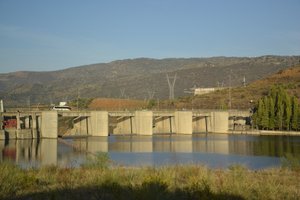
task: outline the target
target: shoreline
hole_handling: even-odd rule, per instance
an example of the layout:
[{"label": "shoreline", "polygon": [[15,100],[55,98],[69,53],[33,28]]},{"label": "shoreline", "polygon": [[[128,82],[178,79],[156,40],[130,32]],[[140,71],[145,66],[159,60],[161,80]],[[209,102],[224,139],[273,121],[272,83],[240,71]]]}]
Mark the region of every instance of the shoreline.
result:
[{"label": "shoreline", "polygon": [[300,131],[283,131],[265,130],[242,130],[240,131],[229,131],[226,133],[225,134],[243,135],[255,135],[276,136],[300,136]]}]

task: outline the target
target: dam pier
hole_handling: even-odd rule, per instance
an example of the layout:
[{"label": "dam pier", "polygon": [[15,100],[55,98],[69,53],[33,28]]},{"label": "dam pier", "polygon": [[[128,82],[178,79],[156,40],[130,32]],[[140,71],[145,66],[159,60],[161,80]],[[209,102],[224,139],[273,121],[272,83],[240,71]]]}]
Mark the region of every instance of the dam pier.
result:
[{"label": "dam pier", "polygon": [[72,135],[93,136],[108,136],[111,134],[121,134],[148,135],[168,133],[173,134],[190,134],[203,132],[206,133],[226,133],[236,128],[236,125],[242,126],[243,129],[250,117],[249,111],[221,111],[217,110],[177,111],[150,111],[146,110],[136,111],[56,111],[32,111],[0,112],[0,139],[20,139],[43,138],[58,138],[60,131],[61,121],[68,120],[69,122],[68,132]]}]

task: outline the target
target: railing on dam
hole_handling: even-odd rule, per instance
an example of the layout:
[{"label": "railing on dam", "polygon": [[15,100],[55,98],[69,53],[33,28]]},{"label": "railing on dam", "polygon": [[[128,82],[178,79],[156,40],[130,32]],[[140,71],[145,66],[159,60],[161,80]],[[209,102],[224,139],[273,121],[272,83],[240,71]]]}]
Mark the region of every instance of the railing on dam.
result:
[{"label": "railing on dam", "polygon": [[239,123],[244,123],[245,119],[251,115],[246,111],[231,111],[205,110],[183,111],[156,111],[142,110],[140,111],[32,111],[4,112],[0,113],[1,120],[0,139],[11,138],[23,139],[40,137],[45,138],[57,138],[61,128],[62,120],[66,124],[71,123],[72,126],[68,127],[68,131],[71,135],[76,133],[93,136],[107,136],[110,134],[125,134],[150,135],[159,133],[190,134],[197,132],[227,132],[236,123],[235,119],[239,119]]}]

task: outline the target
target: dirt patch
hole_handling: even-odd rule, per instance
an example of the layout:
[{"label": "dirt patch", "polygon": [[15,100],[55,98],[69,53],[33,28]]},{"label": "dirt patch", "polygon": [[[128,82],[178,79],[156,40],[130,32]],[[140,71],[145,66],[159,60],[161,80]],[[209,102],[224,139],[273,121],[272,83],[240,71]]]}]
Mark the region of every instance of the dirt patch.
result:
[{"label": "dirt patch", "polygon": [[147,102],[145,101],[139,100],[121,99],[103,98],[97,98],[92,101],[89,106],[89,109],[98,110],[130,110],[143,109],[147,107]]}]

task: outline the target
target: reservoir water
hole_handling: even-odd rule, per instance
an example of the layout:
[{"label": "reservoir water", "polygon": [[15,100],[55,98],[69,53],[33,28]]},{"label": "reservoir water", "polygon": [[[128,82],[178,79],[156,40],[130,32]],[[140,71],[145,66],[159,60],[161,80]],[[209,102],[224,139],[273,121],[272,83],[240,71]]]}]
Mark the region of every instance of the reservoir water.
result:
[{"label": "reservoir water", "polygon": [[107,137],[93,137],[62,139],[3,140],[0,140],[0,162],[11,161],[23,167],[38,167],[46,165],[54,165],[64,167],[77,167],[85,163],[88,157],[99,152],[106,152],[111,160],[117,164],[125,166],[153,166],[174,165],[197,164],[206,165],[213,168],[225,168],[234,164],[241,164],[246,166],[251,169],[257,169],[275,167],[280,167],[284,156],[289,155],[300,159],[300,136],[265,136],[243,135],[208,134],[196,134],[194,135],[165,135],[143,136],[119,136],[114,135]]}]

